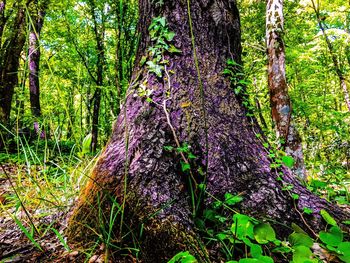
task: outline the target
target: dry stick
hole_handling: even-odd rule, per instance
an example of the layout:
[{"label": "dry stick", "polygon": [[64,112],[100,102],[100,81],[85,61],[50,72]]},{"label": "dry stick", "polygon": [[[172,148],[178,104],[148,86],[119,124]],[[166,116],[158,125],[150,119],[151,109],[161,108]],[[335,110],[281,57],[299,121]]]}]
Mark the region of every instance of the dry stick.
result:
[{"label": "dry stick", "polygon": [[40,235],[40,234],[37,228],[32,220],[32,219],[29,214],[22,201],[17,191],[12,182],[10,177],[6,171],[6,170],[3,164],[0,164],[3,171],[7,179],[11,186],[11,187],[15,193],[20,203],[20,204],[24,211],[26,215],[33,227],[36,233],[36,234]]},{"label": "dry stick", "polygon": [[344,94],[346,103],[349,111],[350,111],[350,97],[349,92],[348,92],[346,83],[345,78],[339,66],[339,64],[336,55],[334,54],[334,50],[332,44],[329,39],[326,32],[324,27],[323,27],[321,18],[320,17],[319,9],[319,5],[316,7],[314,0],[311,0],[313,8],[315,12],[317,18],[318,24],[322,32],[327,44],[329,50],[331,55],[332,60],[334,65],[334,69],[339,79],[341,88],[343,89]]}]

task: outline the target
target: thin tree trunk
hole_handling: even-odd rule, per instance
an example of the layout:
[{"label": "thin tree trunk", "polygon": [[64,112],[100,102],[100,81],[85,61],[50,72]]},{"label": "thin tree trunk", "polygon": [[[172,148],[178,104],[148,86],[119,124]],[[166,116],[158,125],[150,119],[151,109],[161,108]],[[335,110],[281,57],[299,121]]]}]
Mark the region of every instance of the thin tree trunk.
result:
[{"label": "thin tree trunk", "polygon": [[336,55],[332,44],[329,39],[322,22],[319,11],[319,6],[316,6],[314,0],[311,0],[313,8],[315,12],[318,23],[324,37],[329,51],[333,62],[334,70],[337,75],[339,79],[340,86],[343,91],[345,100],[345,102],[349,111],[350,111],[350,97],[348,89],[346,84],[345,77],[341,69]]},{"label": "thin tree trunk", "polygon": [[92,16],[93,22],[93,27],[95,36],[97,57],[96,72],[97,77],[95,82],[96,84],[96,89],[94,95],[93,105],[92,128],[91,135],[92,133],[91,151],[96,153],[98,143],[98,139],[99,119],[101,100],[102,92],[103,81],[105,62],[104,36],[105,35],[104,20],[104,16],[105,15],[101,14],[102,18],[99,23],[96,16],[97,9],[96,8],[95,0],[89,0],[90,8],[90,12]]},{"label": "thin tree trunk", "polygon": [[40,45],[39,40],[42,27],[43,26],[46,9],[46,7],[39,7],[37,1],[34,2],[35,6],[33,7],[34,11],[31,18],[29,38],[28,62],[29,64],[29,80],[30,98],[31,110],[34,117],[41,117],[40,96],[39,70],[40,60]]},{"label": "thin tree trunk", "polygon": [[275,125],[277,133],[277,137],[282,141],[281,145],[286,154],[292,157],[295,162],[292,170],[295,175],[302,179],[306,179],[306,173],[300,135],[291,121],[292,117],[292,106],[288,92],[288,88],[285,73],[285,49],[283,39],[284,22],[283,11],[283,0],[270,0],[267,2],[266,17],[266,34],[268,58],[268,83],[270,95],[270,101],[272,113],[272,119]]},{"label": "thin tree trunk", "polygon": [[[180,251],[188,250],[195,254],[199,262],[209,262],[208,253],[194,225],[193,217],[200,214],[214,200],[210,197],[223,198],[225,193],[240,194],[244,199],[238,208],[241,212],[260,218],[270,218],[284,225],[289,225],[293,222],[307,229],[305,223],[316,231],[326,227],[319,214],[321,209],[325,209],[339,221],[347,217],[341,210],[309,192],[284,168],[278,171],[270,168],[271,161],[266,150],[254,131],[259,129],[251,123],[231,88],[231,83],[222,76],[228,57],[241,64],[241,47],[239,14],[235,0],[166,1],[165,5],[159,7],[149,0],[139,0],[140,12],[140,30],[142,37],[136,62],[137,66],[143,56],[149,56],[148,49],[154,44],[149,37],[147,30],[153,17],[165,16],[170,30],[176,33],[173,44],[182,51],[179,55],[164,53],[164,59],[169,61],[160,78],[151,73],[146,65],[134,68],[134,79],[110,140],[94,169],[91,179],[82,194],[69,222],[67,231],[68,241],[73,245],[82,244],[87,246],[95,240],[96,235],[103,238],[103,230],[109,227],[109,219],[117,215],[110,238],[117,241],[116,247],[129,247],[139,243],[142,262],[164,262]],[[189,162],[185,155],[175,150],[169,151],[166,146],[178,147],[186,142],[196,158]],[[137,93],[137,86],[147,82],[147,89],[152,90],[151,101]],[[290,192],[282,190],[286,183],[294,186],[292,192],[301,196],[294,202]],[[197,200],[202,196],[199,188],[193,187],[201,182],[206,185],[205,201]],[[300,216],[305,206],[315,211],[305,219]],[[286,236],[290,230],[279,225],[279,235]],[[184,171],[182,165],[187,162],[192,172]],[[278,180],[280,171],[284,173],[283,181]],[[213,255],[213,262],[220,262]],[[123,212],[117,214],[118,206]],[[192,196],[196,199],[193,205]]]}]

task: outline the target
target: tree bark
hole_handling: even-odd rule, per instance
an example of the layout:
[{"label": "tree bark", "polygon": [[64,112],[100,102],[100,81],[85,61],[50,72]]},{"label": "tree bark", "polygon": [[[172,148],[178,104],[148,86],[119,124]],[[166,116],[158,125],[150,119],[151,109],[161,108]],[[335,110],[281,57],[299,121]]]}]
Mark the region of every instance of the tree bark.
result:
[{"label": "tree bark", "polygon": [[17,75],[19,64],[19,60],[25,41],[25,9],[19,4],[14,24],[10,26],[13,31],[7,39],[5,39],[4,43],[1,47],[0,54],[0,61],[0,122],[7,125],[10,118],[11,106],[15,86],[18,84],[18,75]]},{"label": "tree bark", "polygon": [[284,21],[283,10],[283,0],[267,0],[266,17],[266,35],[268,59],[268,83],[270,95],[270,100],[272,115],[272,119],[275,125],[277,133],[277,137],[282,141],[281,146],[284,151],[295,160],[292,170],[295,175],[302,179],[306,179],[306,173],[300,135],[292,122],[292,107],[288,91],[288,87],[285,72],[285,48],[283,40]]},{"label": "tree bark", "polygon": [[[225,193],[241,194],[244,199],[237,208],[242,212],[258,218],[270,218],[288,226],[293,222],[303,227],[305,223],[300,214],[304,207],[313,208],[314,214],[306,219],[306,223],[316,231],[325,226],[319,214],[320,209],[325,209],[339,221],[347,217],[340,209],[312,194],[305,188],[284,168],[280,171],[269,168],[272,162],[255,132],[260,128],[246,116],[246,112],[234,94],[230,82],[222,76],[228,57],[241,64],[240,21],[236,1],[232,0],[165,1],[162,7],[149,0],[139,0],[141,41],[137,59],[137,65],[143,56],[148,56],[148,49],[153,43],[147,31],[153,17],[164,16],[168,22],[169,29],[175,32],[174,45],[182,51],[179,55],[164,54],[164,59],[169,61],[161,77],[157,77],[145,66],[136,66],[132,84],[111,138],[95,167],[91,178],[70,218],[67,233],[70,244],[88,244],[96,234],[107,226],[112,210],[114,199],[123,212],[113,226],[113,239],[117,241],[119,247],[127,247],[135,243],[139,244],[141,251],[140,257],[143,262],[164,262],[180,251],[188,250],[195,254],[199,262],[209,262],[208,254],[194,225],[194,216],[199,216],[202,209],[209,206],[213,200],[211,196],[222,199]],[[180,168],[185,158],[177,151],[167,151],[165,146],[177,147],[187,142],[191,151],[197,158],[189,162],[191,173]],[[205,199],[199,207],[192,204],[190,180],[194,184],[206,183]],[[152,103],[144,96],[139,96],[136,86],[145,83],[152,92]],[[287,191],[282,190],[285,184],[293,184],[293,192],[301,197],[295,202]],[[289,229],[279,227],[279,235],[284,236],[289,233]],[[199,188],[192,191],[197,198],[201,196]],[[284,173],[283,181],[278,181],[279,171]]]},{"label": "tree bark", "polygon": [[33,2],[33,9],[30,26],[29,39],[28,57],[29,69],[29,79],[30,99],[31,109],[33,117],[41,117],[40,96],[39,67],[40,63],[40,49],[39,40],[42,27],[43,26],[46,9],[46,6],[39,6],[38,1]]}]

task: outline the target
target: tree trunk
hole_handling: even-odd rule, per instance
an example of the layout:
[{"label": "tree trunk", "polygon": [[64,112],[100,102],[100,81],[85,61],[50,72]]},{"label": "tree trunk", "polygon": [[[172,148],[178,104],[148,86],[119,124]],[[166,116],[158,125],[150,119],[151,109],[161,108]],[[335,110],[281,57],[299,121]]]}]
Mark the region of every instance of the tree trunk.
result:
[{"label": "tree trunk", "polygon": [[46,9],[46,7],[39,7],[37,1],[34,2],[35,6],[33,8],[34,10],[31,19],[29,38],[28,62],[29,64],[29,78],[30,100],[32,115],[35,117],[41,117],[40,96],[39,70],[40,58],[40,49],[39,40],[42,27],[43,26]]},{"label": "tree trunk", "polygon": [[306,179],[306,172],[305,168],[301,141],[301,137],[292,122],[292,106],[288,92],[288,88],[285,73],[285,49],[283,39],[283,29],[284,25],[283,8],[283,0],[270,0],[267,2],[266,15],[266,34],[268,58],[268,83],[270,95],[270,101],[272,113],[272,119],[276,127],[277,133],[277,137],[282,141],[281,146],[284,151],[295,160],[292,170],[295,175],[302,179]]},{"label": "tree trunk", "polygon": [[15,86],[18,84],[18,74],[19,60],[25,41],[25,9],[19,5],[16,17],[14,20],[14,24],[10,26],[13,31],[12,31],[9,36],[1,47],[0,54],[0,98],[0,123],[7,125],[10,118],[11,106]]},{"label": "tree trunk", "polygon": [[95,82],[96,84],[96,89],[94,95],[93,113],[92,120],[92,130],[91,135],[92,133],[91,151],[96,153],[98,142],[98,138],[99,118],[101,101],[103,80],[104,74],[105,60],[104,37],[105,33],[104,16],[103,11],[101,11],[101,21],[98,21],[98,18],[96,16],[97,9],[96,8],[95,0],[89,0],[90,8],[90,12],[92,16],[93,22],[93,27],[95,36],[97,57],[96,72],[97,77]]},{"label": "tree trunk", "polygon": [[[199,262],[209,262],[208,254],[194,225],[194,216],[200,215],[201,210],[209,205],[213,200],[211,196],[222,199],[225,193],[241,194],[244,199],[238,209],[242,212],[258,218],[271,218],[282,224],[289,225],[293,222],[304,227],[304,220],[299,216],[304,207],[313,208],[314,214],[305,220],[317,231],[325,226],[319,214],[320,209],[325,209],[339,221],[347,216],[338,208],[313,195],[283,168],[279,171],[271,169],[267,151],[254,132],[259,128],[247,118],[245,111],[234,94],[230,82],[222,76],[228,57],[241,64],[241,47],[239,14],[235,0],[166,1],[162,7],[149,0],[139,0],[141,41],[137,59],[138,66],[142,56],[150,56],[148,50],[154,43],[150,38],[147,30],[153,17],[165,16],[170,30],[175,32],[174,45],[182,51],[177,56],[164,52],[164,59],[169,61],[158,78],[144,65],[135,67],[133,82],[111,138],[94,169],[93,173],[70,219],[67,234],[69,243],[89,245],[97,234],[102,239],[109,221],[115,216],[119,206],[122,211],[113,225],[112,238],[121,247],[127,247],[135,243],[139,244],[141,251],[140,257],[143,262],[164,262],[180,251],[188,250],[195,254]],[[206,184],[205,200],[198,206],[192,204],[192,194],[199,199],[201,195],[199,189],[191,188],[198,183]],[[171,146],[175,148],[186,143],[196,158],[189,161],[183,152],[165,150]],[[293,184],[293,193],[299,194],[300,198],[295,204],[289,192],[283,190],[284,184]],[[135,86],[145,84],[152,93],[148,99],[140,94]],[[279,234],[284,237],[290,230],[279,226]],[[278,181],[279,173],[284,172],[283,181]],[[190,173],[183,165],[190,163]],[[118,253],[129,253],[120,249]],[[114,201],[119,203],[116,208]]]},{"label": "tree trunk", "polygon": [[345,101],[347,107],[349,112],[350,112],[350,97],[349,93],[345,79],[345,77],[342,71],[340,66],[332,44],[328,37],[321,19],[320,14],[319,6],[316,6],[314,0],[311,0],[313,8],[315,12],[318,23],[324,37],[329,51],[333,62],[334,70],[338,77],[341,89],[343,90]]}]

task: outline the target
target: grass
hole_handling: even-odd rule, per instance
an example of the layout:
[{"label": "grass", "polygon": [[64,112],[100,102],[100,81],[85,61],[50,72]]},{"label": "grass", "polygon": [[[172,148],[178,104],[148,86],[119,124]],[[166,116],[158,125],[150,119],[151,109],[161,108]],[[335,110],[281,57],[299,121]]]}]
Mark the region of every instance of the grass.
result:
[{"label": "grass", "polygon": [[[8,152],[0,153],[0,162],[7,165],[2,165],[2,168],[5,172],[0,173],[0,178],[4,182],[0,190],[1,196],[3,200],[0,204],[0,217],[7,218],[12,218],[14,224],[36,248],[42,251],[44,250],[39,241],[49,234],[53,234],[59,243],[68,251],[70,250],[59,228],[65,228],[57,220],[56,216],[65,215],[76,199],[81,189],[85,184],[98,156],[86,155],[79,155],[79,148],[69,142],[65,142],[59,141],[57,136],[54,136],[54,140],[36,140],[30,143],[23,138],[14,136],[14,140],[18,142],[17,152],[11,153]],[[9,240],[12,243],[17,240]]]}]

